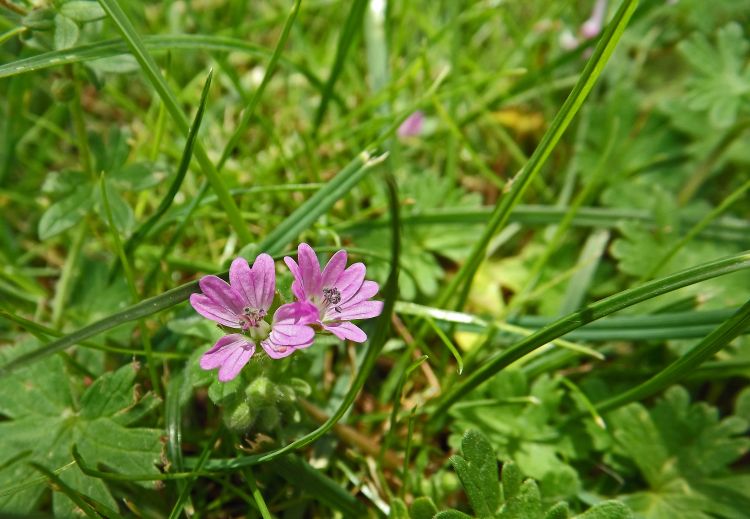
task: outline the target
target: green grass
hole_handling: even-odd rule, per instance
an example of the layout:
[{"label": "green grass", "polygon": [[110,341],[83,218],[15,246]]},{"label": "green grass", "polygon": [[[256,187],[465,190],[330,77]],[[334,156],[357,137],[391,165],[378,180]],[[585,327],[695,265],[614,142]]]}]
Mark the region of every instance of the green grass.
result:
[{"label": "green grass", "polygon": [[[595,1],[470,2],[273,0],[266,2],[223,0],[136,3],[109,0],[36,3],[2,0],[0,9],[0,396],[0,515],[73,517],[468,517],[546,517],[735,518],[750,510],[749,440],[750,220],[747,137],[750,131],[750,8],[742,2],[611,0],[601,32],[587,41],[580,34]],[[343,247],[379,284],[384,313],[360,323],[369,340],[361,345],[320,333],[311,347],[275,362],[259,350],[236,380],[223,384],[197,362],[222,333],[187,304],[203,274],[224,276],[233,258],[268,253],[276,259],[279,299],[291,298],[291,278],[281,260],[303,242],[311,244],[323,260]],[[426,118],[419,135],[403,137],[398,127],[417,110]]]}]

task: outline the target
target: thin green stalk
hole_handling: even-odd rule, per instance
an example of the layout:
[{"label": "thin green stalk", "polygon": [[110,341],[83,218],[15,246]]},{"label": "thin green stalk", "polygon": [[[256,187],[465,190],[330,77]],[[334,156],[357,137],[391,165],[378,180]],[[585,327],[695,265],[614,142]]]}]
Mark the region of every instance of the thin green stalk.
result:
[{"label": "thin green stalk", "polygon": [[[180,493],[170,513],[169,519],[176,519],[180,515],[189,499],[190,492],[195,480],[202,471],[212,451],[222,429],[221,426],[217,428],[203,448],[192,477],[186,483],[180,479],[176,479]],[[179,459],[182,464],[181,449]],[[182,474],[178,470],[175,474]]]},{"label": "thin green stalk", "polygon": [[750,125],[750,120],[746,119],[738,122],[728,130],[724,136],[720,139],[703,162],[698,167],[682,188],[678,195],[677,200],[680,206],[686,205],[692,198],[711,173],[716,164],[722,156],[736,140]]},{"label": "thin green stalk", "polygon": [[251,467],[246,467],[244,470],[246,474],[246,479],[251,490],[251,494],[263,519],[273,519],[269,511],[261,492],[258,487],[251,469]]},{"label": "thin green stalk", "polygon": [[316,133],[320,126],[324,117],[336,83],[343,69],[347,55],[357,35],[362,28],[365,10],[368,4],[368,0],[353,0],[350,4],[348,15],[341,30],[337,44],[336,55],[323,91],[318,109],[316,113],[313,125],[313,133]]},{"label": "thin green stalk", "polygon": [[[189,133],[189,123],[177,100],[164,79],[152,56],[148,52],[140,37],[129,19],[116,0],[99,0],[100,4],[115,24],[123,37],[147,78],[158,94],[178,128],[186,137]],[[253,242],[254,238],[244,220],[217,169],[211,161],[200,140],[195,140],[195,154],[203,172],[220,201],[222,207],[226,214],[230,224],[241,240],[247,243]]]},{"label": "thin green stalk", "polygon": [[19,26],[8,31],[0,35],[0,45],[4,44],[7,41],[17,35],[22,34],[28,30],[28,28],[24,26]]},{"label": "thin green stalk", "polygon": [[87,230],[87,223],[84,221],[79,223],[71,245],[59,279],[55,287],[55,293],[52,305],[52,323],[54,328],[59,328],[62,320],[63,313],[67,304],[73,285],[75,271],[78,264]]},{"label": "thin green stalk", "polygon": [[573,219],[582,206],[588,201],[595,188],[599,187],[601,178],[605,171],[605,166],[613,148],[619,125],[616,119],[604,149],[600,156],[590,179],[568,207],[562,220],[556,227],[553,235],[542,253],[534,263],[529,272],[529,276],[527,281],[520,291],[516,294],[506,310],[508,314],[513,314],[522,302],[526,301],[526,296],[535,286],[542,274],[549,260],[558,249],[566,236],[572,224]]},{"label": "thin green stalk", "polygon": [[736,190],[729,196],[718,206],[711,211],[703,218],[694,225],[670,250],[665,253],[643,277],[640,281],[644,281],[654,277],[684,246],[695,238],[699,234],[713,221],[722,214],[738,200],[741,198],[750,187],[750,181],[746,181],[740,188]]},{"label": "thin green stalk", "polygon": [[396,431],[396,426],[401,403],[403,388],[410,375],[425,361],[429,358],[427,355],[422,355],[403,370],[399,379],[393,399],[388,428],[382,440],[378,458],[378,467],[383,467],[383,461],[385,454],[389,449]]},{"label": "thin green stalk", "polygon": [[448,411],[451,406],[470,391],[489,379],[515,361],[550,342],[582,326],[625,308],[658,296],[713,277],[727,274],[750,267],[750,252],[743,253],[707,263],[624,291],[589,305],[578,311],[559,319],[509,348],[490,357],[474,372],[439,399],[436,410],[430,418],[433,423]]},{"label": "thin green stalk", "polygon": [[[40,324],[0,309],[0,318],[2,318],[15,323],[36,337],[43,341],[48,337],[64,337],[63,333],[57,330]],[[145,355],[145,351],[136,349],[124,348],[120,348],[112,346],[102,345],[86,341],[80,341],[78,345],[88,348],[112,353],[123,354],[131,356],[136,355]],[[185,359],[190,355],[176,352],[153,352],[153,356],[166,359]]]},{"label": "thin green stalk", "polygon": [[93,169],[88,142],[88,138],[83,110],[81,103],[82,89],[80,80],[75,72],[72,70],[71,75],[74,88],[74,95],[69,104],[71,116],[75,130],[79,152],[79,156],[82,169],[92,180],[96,180],[96,173]]},{"label": "thin green stalk", "polygon": [[213,75],[213,71],[211,69],[204,84],[197,112],[191,125],[175,178],[169,187],[168,191],[155,211],[143,224],[136,229],[126,243],[124,249],[126,257],[131,257],[135,249],[168,210],[178,192],[187,173],[192,158],[194,145],[200,128]]},{"label": "thin green stalk", "polygon": [[642,400],[655,394],[687,377],[704,362],[709,359],[742,333],[750,324],[750,300],[748,300],[735,314],[707,336],[687,353],[675,361],[645,382],[612,398],[596,404],[597,411],[601,413],[607,412],[632,402]]},{"label": "thin green stalk", "polygon": [[[107,192],[107,185],[103,172],[100,178],[100,188],[102,203],[106,216],[117,254],[121,261],[123,270],[125,274],[133,303],[137,303],[139,296],[134,276],[125,252],[116,226],[113,218]],[[162,396],[162,391],[156,371],[149,332],[143,320],[139,320],[138,324],[146,355],[148,370],[153,390],[159,395]]]}]

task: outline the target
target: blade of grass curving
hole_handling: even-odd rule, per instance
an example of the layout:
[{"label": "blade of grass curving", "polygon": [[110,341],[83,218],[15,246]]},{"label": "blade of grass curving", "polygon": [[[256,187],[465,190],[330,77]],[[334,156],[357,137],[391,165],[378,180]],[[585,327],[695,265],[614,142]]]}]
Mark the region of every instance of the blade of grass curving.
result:
[{"label": "blade of grass curving", "polygon": [[623,0],[622,4],[601,37],[575,86],[527,163],[518,175],[511,181],[509,190],[503,195],[493,211],[480,237],[475,244],[466,261],[456,274],[440,293],[435,306],[444,307],[456,292],[461,289],[455,308],[461,309],[468,294],[474,274],[484,259],[485,252],[491,239],[507,221],[514,206],[518,203],[529,184],[540,171],[599,77],[637,6],[639,0]]},{"label": "blade of grass curving", "polygon": [[[258,249],[273,255],[282,251],[295,237],[329,209],[334,203],[347,194],[350,189],[367,175],[380,161],[383,157],[372,157],[364,151],[346,166],[330,181],[297,209],[263,240]],[[41,348],[20,356],[8,363],[0,367],[0,377],[24,365],[41,359],[122,324],[151,315],[187,300],[189,296],[199,290],[197,281],[193,281],[151,298],[142,301],[69,334]],[[226,277],[226,272],[221,275]]]},{"label": "blade of grass curving", "polygon": [[323,119],[334,90],[335,85],[341,74],[349,51],[363,25],[364,14],[368,4],[368,0],[355,0],[350,3],[350,8],[347,17],[339,35],[334,62],[324,87],[319,105],[314,119],[313,130],[313,134],[317,133]]},{"label": "blade of grass curving", "polygon": [[277,67],[280,57],[300,8],[301,4],[301,0],[296,0],[287,18],[276,46],[272,54],[263,78],[260,84],[253,94],[248,105],[244,110],[240,121],[225,147],[217,164],[217,169],[220,171],[231,154],[242,136],[255,113],[258,103]]},{"label": "blade of grass curving", "polygon": [[[64,337],[63,333],[56,330],[13,314],[4,310],[0,310],[0,318],[2,318],[15,323],[41,340],[46,340],[47,337]],[[145,355],[145,350],[131,349],[98,344],[85,341],[80,341],[78,345],[88,348],[112,353],[116,353],[128,355]],[[183,359],[189,356],[186,354],[171,352],[153,352],[154,357],[177,359]]]},{"label": "blade of grass curving", "polygon": [[[406,226],[421,226],[437,224],[446,225],[462,225],[481,224],[487,221],[493,209],[489,207],[480,207],[476,208],[445,208],[434,210],[425,210],[417,214],[404,216],[401,223]],[[635,221],[656,227],[653,215],[647,211],[617,208],[584,207],[579,210],[572,220],[572,225],[576,227],[591,227],[614,228],[623,220]],[[561,207],[545,205],[517,205],[507,221],[531,226],[538,225],[548,225],[558,223],[564,216],[567,210]],[[750,221],[733,218],[723,218],[720,220],[709,224],[700,234],[708,238],[749,243]],[[363,222],[348,222],[335,226],[338,231],[353,233],[369,232],[374,228],[388,227],[387,217]],[[688,216],[681,220],[682,223],[696,224],[698,221]]]},{"label": "blade of grass curving", "polygon": [[463,360],[458,350],[442,329],[437,326],[432,318],[427,315],[425,318],[427,322],[441,341],[448,349],[453,356],[457,364],[457,371],[460,376],[462,374],[464,365]]},{"label": "blade of grass curving", "polygon": [[[111,57],[128,52],[128,47],[121,40],[108,40],[100,42],[82,45],[63,50],[53,51],[17,60],[0,66],[0,79],[72,63],[86,62]],[[256,56],[269,57],[273,53],[268,49],[239,39],[209,35],[191,34],[169,35],[146,36],[141,39],[147,49],[154,52],[166,52],[176,50],[192,50],[226,52],[234,52]],[[325,83],[308,68],[301,64],[279,56],[279,64],[304,76],[313,87],[322,92]],[[341,98],[333,92],[331,99],[342,108],[346,107]]]},{"label": "blade of grass curving", "polygon": [[627,307],[683,287],[720,275],[728,274],[743,269],[750,268],[750,252],[743,253],[700,265],[624,291],[588,305],[578,311],[561,318],[511,347],[488,358],[483,365],[438,400],[436,409],[430,418],[433,422],[447,411],[453,403],[515,361],[553,340],[588,323]]},{"label": "blade of grass curving", "polygon": [[[57,490],[63,493],[88,517],[95,519],[100,519],[100,515],[96,511],[86,500],[82,494],[72,488],[67,484],[58,476],[40,464],[33,462],[28,463],[34,469],[44,475]],[[114,517],[120,517],[116,512]]]},{"label": "blade of grass curving", "polygon": [[309,227],[323,212],[319,208],[328,208],[341,198],[369,172],[369,171],[386,157],[382,155],[373,157],[368,152],[362,152],[341,171],[334,181],[328,183],[325,188],[319,190],[314,194],[279,225],[260,243],[259,249],[273,255],[282,250],[285,245],[292,241],[301,230]]},{"label": "blade of grass curving", "polygon": [[[167,435],[166,450],[170,466],[176,472],[182,472],[184,468],[182,448],[182,409],[180,403],[180,394],[185,379],[184,372],[180,371],[172,375],[167,387],[165,399],[165,424]],[[185,489],[186,483],[182,480],[177,480],[177,486],[180,496]],[[178,507],[176,505],[172,509],[182,510],[182,506]]]},{"label": "blade of grass curving", "polygon": [[605,251],[610,238],[610,231],[603,229],[597,229],[588,236],[579,256],[576,266],[576,271],[570,279],[565,291],[558,315],[564,315],[574,311],[580,307],[584,300],[593,280],[594,275],[600,263]]},{"label": "blade of grass curving", "polygon": [[689,376],[693,371],[723,348],[750,326],[750,300],[748,300],[733,316],[713,331],[687,353],[675,361],[645,382],[608,400],[595,404],[596,410],[602,414],[632,402],[642,400],[655,394]]},{"label": "blade of grass curving", "polygon": [[268,463],[271,469],[286,480],[289,484],[311,496],[315,496],[316,500],[342,513],[344,517],[367,517],[367,511],[364,505],[332,479],[328,477],[319,470],[313,467],[303,459],[294,455],[284,455]]},{"label": "blade of grass curving", "polygon": [[[181,132],[187,136],[189,132],[189,123],[177,100],[166,82],[152,57],[148,52],[130,20],[116,0],[97,0],[117,27],[140,66],[147,79],[157,92],[173,120]],[[245,224],[241,214],[218,171],[208,156],[199,139],[196,139],[194,146],[196,157],[205,176],[219,199],[231,226],[237,234],[244,242],[249,243],[253,241],[253,237],[248,228]]]},{"label": "blade of grass curving", "polygon": [[[203,448],[192,477],[186,482],[179,479],[177,481],[180,492],[178,498],[173,507],[170,513],[169,519],[176,519],[180,515],[189,499],[191,489],[198,474],[202,471],[205,464],[208,460],[221,431],[221,427],[217,427],[213,434]],[[180,446],[180,463],[182,463],[181,448]]]},{"label": "blade of grass curving", "polygon": [[273,519],[269,511],[262,494],[260,491],[251,468],[249,466],[244,468],[245,478],[251,490],[251,494],[262,518],[263,519]]},{"label": "blade of grass curving", "polygon": [[215,460],[207,465],[208,469],[219,470],[234,470],[245,466],[249,466],[270,461],[295,450],[300,449],[312,443],[330,430],[344,415],[352,405],[374,367],[381,350],[389,336],[391,315],[394,309],[398,288],[398,281],[400,250],[399,203],[396,184],[394,179],[388,174],[386,181],[388,189],[389,209],[391,213],[392,227],[391,252],[392,256],[390,272],[382,293],[384,300],[384,308],[377,322],[374,333],[371,338],[360,367],[349,389],[340,405],[327,421],[313,431],[283,447],[264,454],[236,458],[231,460]]},{"label": "blade of grass curving", "polygon": [[205,82],[197,111],[189,130],[186,142],[175,178],[169,188],[167,193],[155,211],[139,228],[135,230],[124,246],[125,256],[130,258],[140,243],[168,210],[180,188],[188,170],[192,157],[194,144],[200,128],[214,71],[210,70]]},{"label": "blade of grass curving", "polygon": [[401,405],[402,394],[404,385],[414,371],[424,362],[430,358],[426,355],[422,355],[405,368],[400,375],[393,399],[388,428],[383,438],[378,458],[378,467],[384,467],[383,461],[385,454],[389,449],[396,431],[398,415]]},{"label": "blade of grass curving", "polygon": [[[134,303],[138,302],[139,297],[133,273],[120,239],[119,232],[114,222],[107,192],[107,184],[103,172],[100,178],[100,188],[102,203],[114,245],[124,271],[133,302]],[[143,321],[138,321],[141,337],[143,342],[152,389],[161,397],[163,393],[156,371],[149,332]]]}]

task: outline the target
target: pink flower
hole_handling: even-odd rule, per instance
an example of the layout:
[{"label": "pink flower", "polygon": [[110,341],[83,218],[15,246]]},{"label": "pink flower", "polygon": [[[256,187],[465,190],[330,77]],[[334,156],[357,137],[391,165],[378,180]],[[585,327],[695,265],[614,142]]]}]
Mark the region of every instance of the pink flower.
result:
[{"label": "pink flower", "polygon": [[424,113],[420,111],[416,111],[408,116],[400,126],[397,131],[397,135],[401,138],[408,137],[418,136],[422,131],[424,123]]},{"label": "pink flower", "polygon": [[294,303],[281,306],[275,311],[271,325],[265,320],[267,313],[273,302],[275,291],[275,269],[273,259],[267,254],[261,254],[256,259],[251,269],[244,258],[236,258],[231,265],[229,274],[230,284],[215,276],[205,276],[198,282],[203,293],[190,295],[190,303],[199,314],[237,332],[223,337],[201,357],[200,366],[207,370],[219,368],[219,380],[225,382],[234,379],[253,355],[258,342],[270,357],[276,359],[288,356],[298,349],[312,345],[315,331],[309,325],[316,322],[318,317],[316,309],[305,303]]},{"label": "pink flower", "polygon": [[364,319],[378,316],[382,312],[383,302],[370,300],[377,292],[379,288],[377,282],[365,280],[366,267],[361,263],[355,263],[346,268],[347,254],[343,249],[335,253],[321,272],[320,265],[313,249],[306,242],[298,246],[298,264],[290,257],[283,258],[294,277],[292,292],[300,303],[306,303],[316,310],[318,325],[343,340],[365,342],[368,336],[358,327],[349,321],[356,319]]}]

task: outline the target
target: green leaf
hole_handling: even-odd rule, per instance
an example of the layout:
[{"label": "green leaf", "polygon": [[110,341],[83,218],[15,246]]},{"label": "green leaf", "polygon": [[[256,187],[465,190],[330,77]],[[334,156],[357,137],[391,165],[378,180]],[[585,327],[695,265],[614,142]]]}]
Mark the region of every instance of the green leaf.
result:
[{"label": "green leaf", "polygon": [[500,519],[542,519],[542,508],[541,497],[538,486],[534,480],[528,478],[521,486],[517,495],[506,501],[497,517]]},{"label": "green leaf", "polygon": [[78,22],[89,22],[104,18],[106,14],[99,4],[94,1],[72,0],[65,3],[60,7],[60,13],[69,18]]},{"label": "green leaf", "polygon": [[54,17],[54,46],[56,50],[62,50],[73,46],[79,38],[79,29],[77,24],[68,17],[59,14]]},{"label": "green leaf", "polygon": [[596,505],[584,513],[574,517],[577,519],[631,519],[633,515],[629,508],[622,503],[615,501],[607,501]]},{"label": "green leaf", "polygon": [[523,476],[515,463],[511,461],[506,461],[502,467],[502,484],[503,496],[506,501],[516,496],[520,489],[523,480]]},{"label": "green leaf", "polygon": [[390,511],[388,515],[388,519],[410,519],[409,511],[404,501],[398,498],[394,498],[390,503]]},{"label": "green leaf", "polygon": [[434,516],[434,519],[474,519],[469,515],[464,513],[457,510],[446,510],[440,512]]},{"label": "green leaf", "polygon": [[463,456],[452,456],[450,460],[460,479],[475,513],[479,517],[491,517],[498,508],[500,499],[500,491],[496,456],[486,437],[480,431],[470,430],[465,433],[462,442],[462,448]]},{"label": "green leaf", "polygon": [[570,516],[570,510],[569,505],[565,502],[560,502],[551,507],[545,514],[544,519],[568,519]]},{"label": "green leaf", "polygon": [[410,515],[411,519],[432,519],[438,513],[438,509],[430,497],[422,496],[415,499],[410,510]]},{"label": "green leaf", "polygon": [[750,500],[750,487],[725,483],[731,479],[729,466],[750,451],[750,439],[746,437],[749,422],[737,416],[731,416],[720,420],[718,410],[704,403],[691,404],[686,390],[678,386],[668,390],[650,411],[640,404],[632,404],[612,413],[609,418],[616,444],[614,453],[633,462],[650,488],[624,496],[621,499],[637,513],[648,519],[660,519],[670,517],[704,518],[715,515],[724,518],[742,517]]},{"label": "green leaf", "polygon": [[[0,423],[0,490],[0,515],[11,513],[26,515],[34,510],[45,492],[44,480],[28,462],[34,462],[49,471],[55,472],[66,486],[66,491],[53,494],[53,507],[56,517],[77,517],[77,506],[69,500],[80,494],[95,507],[99,505],[116,510],[117,505],[105,481],[85,475],[72,463],[71,448],[76,443],[87,461],[94,465],[102,465],[119,472],[158,474],[162,451],[161,430],[125,427],[136,417],[141,417],[144,413],[132,413],[140,404],[133,385],[135,368],[129,365],[99,378],[80,396],[78,385],[72,385],[60,357],[49,357],[0,379],[0,394],[13,394],[14,398],[0,400],[0,412],[8,419]],[[0,349],[0,358],[4,360],[15,357],[34,346],[31,342]],[[153,408],[153,399],[144,396],[148,409]]]},{"label": "green leaf", "polygon": [[745,38],[740,23],[733,22],[718,30],[715,46],[711,44],[705,36],[699,33],[694,34],[691,38],[680,43],[678,48],[683,57],[693,68],[695,73],[689,81],[686,99],[688,108],[696,111],[707,112],[709,121],[714,128],[726,128],[734,124],[742,107],[747,107],[746,103],[750,95],[750,67],[747,63],[747,57],[750,46]]},{"label": "green leaf", "polygon": [[93,205],[93,191],[91,185],[85,184],[77,188],[74,192],[50,206],[44,213],[39,221],[38,228],[39,239],[44,240],[48,239],[72,227],[84,218]]}]

